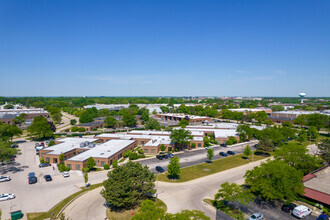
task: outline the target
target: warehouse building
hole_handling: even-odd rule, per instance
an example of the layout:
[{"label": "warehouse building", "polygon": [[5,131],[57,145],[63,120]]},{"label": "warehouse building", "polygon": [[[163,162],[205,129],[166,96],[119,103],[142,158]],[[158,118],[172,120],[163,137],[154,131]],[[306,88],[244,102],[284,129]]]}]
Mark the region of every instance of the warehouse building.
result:
[{"label": "warehouse building", "polygon": [[211,121],[211,119],[210,117],[202,116],[189,115],[176,113],[167,113],[165,114],[158,114],[157,113],[156,118],[161,118],[165,120],[176,121],[181,121],[183,119],[187,120],[190,123],[201,123],[205,121]]}]

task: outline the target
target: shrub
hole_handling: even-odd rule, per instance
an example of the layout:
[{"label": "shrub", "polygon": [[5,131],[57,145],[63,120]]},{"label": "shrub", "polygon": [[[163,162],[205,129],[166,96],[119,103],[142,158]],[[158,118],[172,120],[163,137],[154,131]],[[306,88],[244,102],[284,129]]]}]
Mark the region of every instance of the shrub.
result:
[{"label": "shrub", "polygon": [[135,160],[138,159],[138,154],[134,152],[131,152],[129,155],[129,159],[131,160]]},{"label": "shrub", "polygon": [[145,158],[145,155],[144,154],[140,154],[139,153],[138,158]]},{"label": "shrub", "polygon": [[48,144],[48,146],[52,146],[55,145],[55,141],[54,140],[50,140]]},{"label": "shrub", "polygon": [[126,158],[130,155],[131,151],[130,150],[126,150],[128,151],[124,152],[123,157]]},{"label": "shrub", "polygon": [[57,164],[58,170],[61,172],[65,171],[69,171],[70,169],[71,168],[67,167],[62,163],[61,164]]},{"label": "shrub", "polygon": [[114,160],[112,166],[114,167],[112,168],[117,168],[118,166],[118,161],[116,160]]},{"label": "shrub", "polygon": [[44,161],[45,163],[44,158],[40,158],[40,163],[44,163]]},{"label": "shrub", "polygon": [[191,146],[191,148],[196,148],[196,143],[192,143]]},{"label": "shrub", "polygon": [[78,130],[80,132],[85,132],[87,130],[83,127],[79,127]]},{"label": "shrub", "polygon": [[142,149],[138,149],[138,153],[140,154],[144,154],[143,150]]},{"label": "shrub", "polygon": [[105,170],[109,170],[110,166],[109,164],[104,164],[104,168]]},{"label": "shrub", "polygon": [[77,132],[78,131],[78,127],[76,126],[72,127],[71,128],[71,132]]},{"label": "shrub", "polygon": [[90,169],[88,167],[84,167],[83,169],[82,167],[82,172],[86,173],[89,172]]},{"label": "shrub", "polygon": [[65,166],[65,171],[70,171],[70,167]]}]

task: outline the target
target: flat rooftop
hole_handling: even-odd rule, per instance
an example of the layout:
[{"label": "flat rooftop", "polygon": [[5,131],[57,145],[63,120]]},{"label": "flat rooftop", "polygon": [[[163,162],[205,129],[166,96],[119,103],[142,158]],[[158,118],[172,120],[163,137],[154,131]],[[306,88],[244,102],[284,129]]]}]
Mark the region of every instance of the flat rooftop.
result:
[{"label": "flat rooftop", "polygon": [[227,110],[238,112],[245,112],[249,111],[253,112],[264,111],[268,110],[268,111],[272,109],[269,108],[240,108],[236,109],[229,109]]},{"label": "flat rooftop", "polygon": [[171,117],[184,118],[188,117],[190,119],[205,119],[203,118],[207,119],[211,117],[203,116],[190,115],[175,113],[168,113],[164,114],[157,114],[160,115]]},{"label": "flat rooftop", "polygon": [[84,161],[91,157],[96,158],[108,158],[112,156],[136,141],[134,140],[124,140],[121,139],[117,140],[110,140],[104,143],[100,144],[96,144],[95,147],[91,148],[90,149],[75,156],[67,160],[70,161]]},{"label": "flat rooftop", "polygon": [[[327,168],[322,169],[319,171],[314,173],[314,171],[311,175],[308,180],[304,182],[305,187],[306,187],[322,192],[330,195],[330,166],[325,167]],[[310,175],[309,173],[307,176]]]},{"label": "flat rooftop", "polygon": [[[99,139],[91,138],[75,138],[70,137],[66,138],[55,140],[62,143],[57,144],[50,147],[45,148],[42,150],[47,150],[51,151],[46,154],[54,155],[57,155],[68,152],[70,151],[78,148],[83,149],[88,149],[88,145],[98,140]],[[84,146],[80,145],[85,142]]]}]

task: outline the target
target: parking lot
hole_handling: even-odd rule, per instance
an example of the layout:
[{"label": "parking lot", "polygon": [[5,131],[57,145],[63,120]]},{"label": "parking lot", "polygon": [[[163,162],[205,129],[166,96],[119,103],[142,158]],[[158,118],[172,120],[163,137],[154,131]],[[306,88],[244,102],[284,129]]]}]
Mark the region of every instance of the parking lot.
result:
[{"label": "parking lot", "polygon": [[[198,164],[203,163],[208,160],[207,159],[207,151],[204,147],[203,149],[189,150],[187,150],[183,152],[178,153],[174,153],[174,156],[180,157],[180,161],[181,167],[186,167]],[[220,151],[226,152],[229,150],[233,151],[237,154],[242,153],[245,146],[249,144],[253,150],[253,146],[258,142],[256,141],[252,141],[248,143],[235,144],[237,145],[235,145],[226,147],[216,146],[213,147],[214,152],[214,156],[213,160],[222,158],[224,157],[219,155]],[[155,168],[156,166],[160,166],[164,168],[164,170],[167,170],[167,167],[170,159],[166,159],[160,160],[154,157],[153,158],[137,161],[143,165],[147,165],[150,169],[152,172],[156,172]]]},{"label": "parking lot", "polygon": [[[34,147],[36,142],[29,141],[18,144],[22,154],[18,155],[14,164],[0,166],[0,175],[5,176],[9,175],[11,177],[11,181],[7,182],[0,182],[0,194],[5,193],[12,193],[16,195],[15,199],[0,202],[0,206],[2,211],[2,216],[5,220],[10,218],[10,212],[20,210],[25,214],[28,212],[42,212],[47,211],[59,202],[71,194],[80,190],[79,187],[84,185],[84,179],[80,172],[70,171],[70,177],[64,178],[60,172],[57,169],[53,170],[52,166],[49,167],[39,168],[39,160]],[[107,172],[100,171],[89,175],[90,183],[98,183],[103,181],[106,177]],[[38,179],[38,182],[34,184],[28,184],[28,173],[35,172]],[[51,175],[53,180],[49,182],[45,182],[44,175],[47,174]]]}]

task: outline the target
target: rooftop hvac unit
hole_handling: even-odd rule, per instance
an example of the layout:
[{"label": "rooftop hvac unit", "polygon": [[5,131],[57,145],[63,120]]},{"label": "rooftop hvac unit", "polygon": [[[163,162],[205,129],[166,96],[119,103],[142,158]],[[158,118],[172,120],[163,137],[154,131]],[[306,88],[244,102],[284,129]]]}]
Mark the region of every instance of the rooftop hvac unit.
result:
[{"label": "rooftop hvac unit", "polygon": [[80,147],[82,148],[85,147],[85,143],[80,143]]}]

